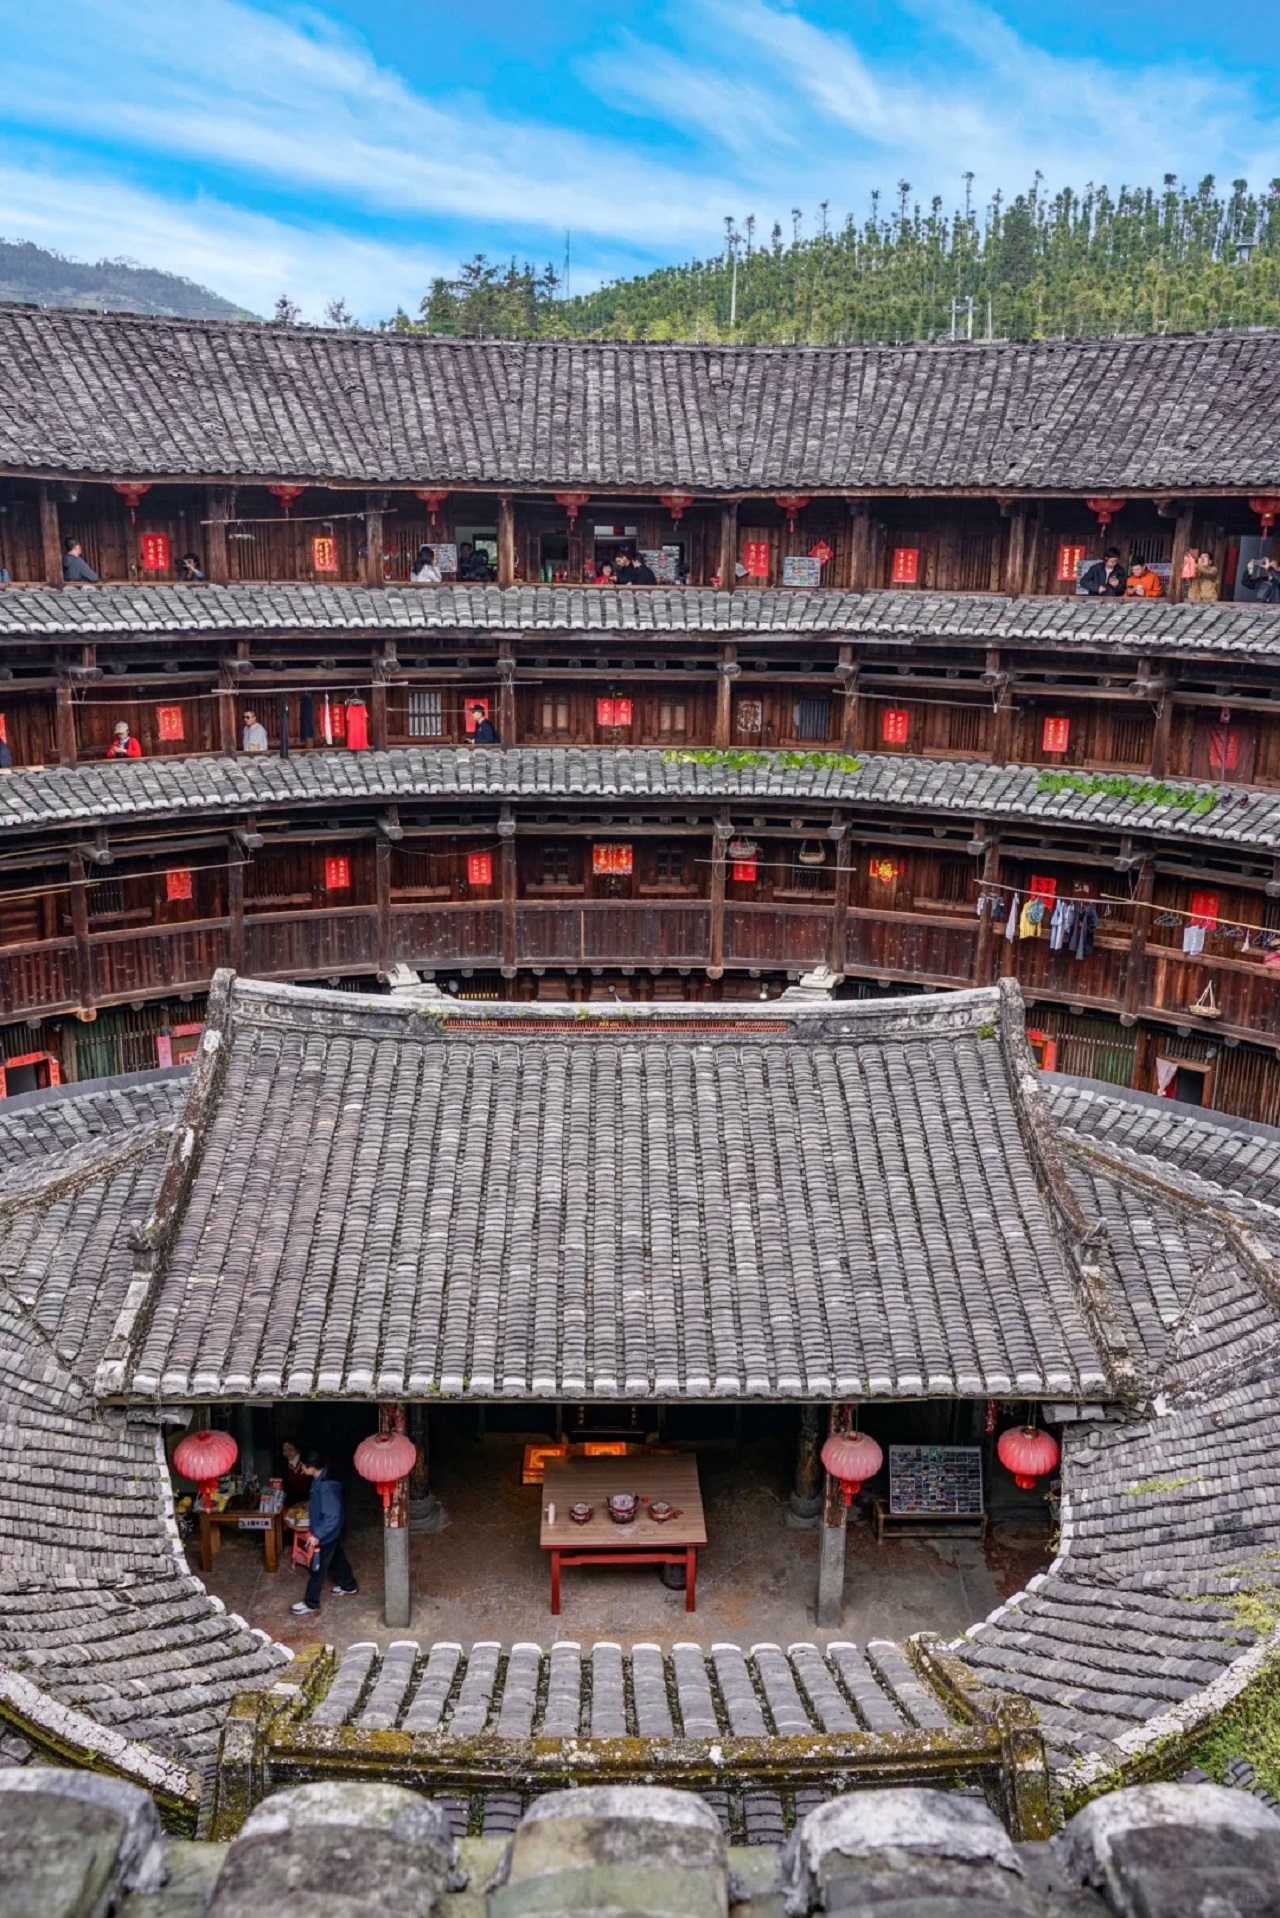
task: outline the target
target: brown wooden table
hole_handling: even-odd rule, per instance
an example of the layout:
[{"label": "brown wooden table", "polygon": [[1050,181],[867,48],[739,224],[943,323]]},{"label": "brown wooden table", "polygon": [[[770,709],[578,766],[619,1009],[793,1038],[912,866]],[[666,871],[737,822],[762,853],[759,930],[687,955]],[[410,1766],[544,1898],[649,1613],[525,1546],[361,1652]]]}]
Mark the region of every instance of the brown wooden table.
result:
[{"label": "brown wooden table", "polygon": [[199,1512],[201,1562],[202,1572],[209,1573],[220,1547],[222,1530],[233,1530],[262,1536],[265,1571],[276,1572],[283,1546],[283,1513],[268,1514],[249,1509],[206,1512],[202,1508]]},{"label": "brown wooden table", "polygon": [[[541,1548],[551,1553],[551,1614],[559,1615],[561,1568],[585,1565],[684,1564],[686,1572],[686,1611],[696,1610],[696,1551],[707,1542],[696,1460],[691,1456],[670,1456],[547,1460],[542,1489]],[[631,1524],[618,1525],[607,1515],[608,1494],[633,1492],[645,1500]],[[663,1498],[682,1514],[661,1524],[649,1516],[648,1502]],[[590,1521],[580,1526],[568,1517],[570,1504],[585,1500],[596,1508]],[[554,1522],[547,1515],[550,1507],[555,1509]]]}]

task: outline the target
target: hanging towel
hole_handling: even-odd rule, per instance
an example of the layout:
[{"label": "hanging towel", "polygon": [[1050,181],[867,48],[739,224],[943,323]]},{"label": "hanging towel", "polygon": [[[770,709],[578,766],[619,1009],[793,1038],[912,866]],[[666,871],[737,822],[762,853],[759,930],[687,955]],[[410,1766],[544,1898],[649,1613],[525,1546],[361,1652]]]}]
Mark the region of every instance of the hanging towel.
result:
[{"label": "hanging towel", "polygon": [[1004,935],[1005,939],[1011,943],[1017,938],[1018,932],[1020,897],[1018,893],[1014,891],[1012,898]]},{"label": "hanging towel", "polygon": [[1057,951],[1062,949],[1069,937],[1072,908],[1066,900],[1059,898],[1055,904],[1050,922],[1049,943],[1051,950]]},{"label": "hanging towel", "polygon": [[311,691],[305,691],[301,697],[299,715],[299,737],[301,742],[308,744],[314,742],[316,734],[315,703]]},{"label": "hanging towel", "polygon": [[1097,909],[1091,903],[1078,908],[1070,949],[1077,960],[1087,959],[1092,953],[1094,946],[1094,937],[1099,920]]},{"label": "hanging towel", "polygon": [[1184,928],[1182,946],[1184,954],[1195,956],[1203,952],[1205,946],[1206,928],[1189,922]]},{"label": "hanging towel", "polygon": [[1157,1092],[1160,1096],[1172,1097],[1177,1073],[1177,1061],[1157,1057],[1156,1066]]},{"label": "hanging towel", "polygon": [[1036,939],[1040,937],[1044,914],[1044,900],[1038,896],[1032,896],[1024,905],[1020,915],[1018,933],[1019,939]]}]

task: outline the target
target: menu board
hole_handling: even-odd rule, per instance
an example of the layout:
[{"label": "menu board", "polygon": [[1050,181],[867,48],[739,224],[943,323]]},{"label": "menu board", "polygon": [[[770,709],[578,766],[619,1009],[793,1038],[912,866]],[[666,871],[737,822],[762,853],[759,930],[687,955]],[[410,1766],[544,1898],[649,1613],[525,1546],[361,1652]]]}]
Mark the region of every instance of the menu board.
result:
[{"label": "menu board", "polygon": [[808,555],[789,555],[783,557],[783,586],[816,588],[820,586],[822,562],[820,558]]},{"label": "menu board", "polygon": [[659,583],[679,583],[679,565],[681,550],[680,545],[669,545],[658,549],[640,549],[639,556],[651,569]]},{"label": "menu board", "polygon": [[889,1446],[889,1509],[892,1514],[925,1514],[980,1517],[983,1511],[981,1448],[976,1446]]}]

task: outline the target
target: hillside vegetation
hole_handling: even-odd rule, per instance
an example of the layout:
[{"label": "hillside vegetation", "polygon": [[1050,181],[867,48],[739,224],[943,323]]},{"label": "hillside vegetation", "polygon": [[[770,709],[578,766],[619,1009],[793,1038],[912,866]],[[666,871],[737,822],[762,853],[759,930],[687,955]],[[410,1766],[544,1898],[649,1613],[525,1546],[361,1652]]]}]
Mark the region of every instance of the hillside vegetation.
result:
[{"label": "hillside vegetation", "polygon": [[387,324],[398,330],[496,337],[601,337],[618,339],[825,343],[929,340],[951,336],[1035,338],[1091,336],[1280,324],[1280,179],[1257,194],[1241,179],[1222,193],[1211,176],[1191,190],[1167,175],[1161,190],[1090,187],[1045,195],[1039,180],[1007,203],[998,193],[984,209],[915,204],[905,181],[887,212],[876,195],[866,220],[833,224],[826,203],[807,236],[802,212],[794,208],[789,238],[777,224],[766,237],[749,218],[740,232],[727,220],[724,249],[715,256],[609,284],[581,297],[563,300],[556,270],[495,263],[477,254],[454,280],[436,279],[413,317],[401,311]]},{"label": "hillside vegetation", "polygon": [[76,261],[23,240],[0,240],[0,299],[60,307],[104,309],[145,315],[190,318],[232,319],[252,317],[242,308],[192,280],[125,260]]}]

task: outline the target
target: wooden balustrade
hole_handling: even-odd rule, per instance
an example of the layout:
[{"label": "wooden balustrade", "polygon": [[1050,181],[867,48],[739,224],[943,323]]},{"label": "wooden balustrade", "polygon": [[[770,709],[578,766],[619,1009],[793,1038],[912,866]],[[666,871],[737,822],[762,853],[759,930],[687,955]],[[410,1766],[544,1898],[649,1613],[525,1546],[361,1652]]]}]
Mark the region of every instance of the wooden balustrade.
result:
[{"label": "wooden balustrade", "polygon": [[502,908],[498,903],[480,905],[443,902],[437,906],[393,906],[391,913],[392,960],[412,967],[429,968],[454,964],[493,968],[501,964],[502,938]]},{"label": "wooden balustrade", "polygon": [[76,952],[74,938],[61,938],[48,941],[0,948],[0,1016],[13,1017],[27,1013],[65,1011],[81,1004],[76,981]]},{"label": "wooden balustrade", "polygon": [[574,900],[551,904],[521,904],[517,911],[517,958],[524,964],[575,964],[586,962],[664,965],[679,963],[706,964],[710,948],[710,906],[704,901],[636,905],[618,902]]}]

